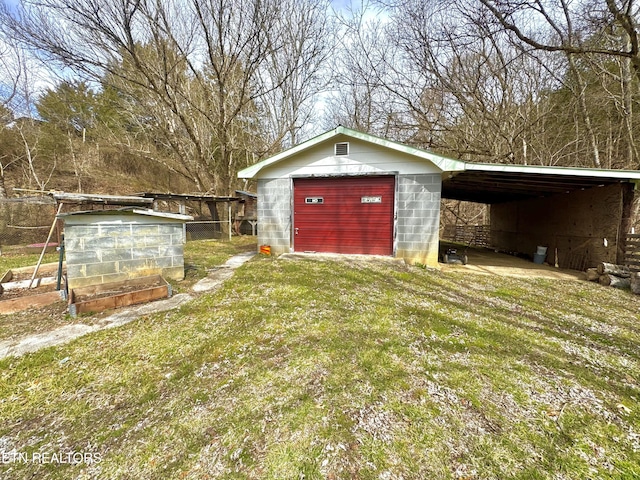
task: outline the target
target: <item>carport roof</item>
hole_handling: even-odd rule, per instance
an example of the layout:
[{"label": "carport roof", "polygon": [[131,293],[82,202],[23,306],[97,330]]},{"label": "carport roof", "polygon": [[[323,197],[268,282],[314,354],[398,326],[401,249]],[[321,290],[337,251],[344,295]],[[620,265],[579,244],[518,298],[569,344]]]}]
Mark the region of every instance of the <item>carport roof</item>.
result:
[{"label": "carport roof", "polygon": [[432,163],[442,171],[442,198],[490,204],[548,196],[596,187],[620,183],[633,183],[640,186],[640,171],[555,167],[480,163],[466,162],[449,158],[430,152],[353,130],[340,126],[238,172],[238,178],[257,178],[262,170],[336,136],[342,135],[408,154]]},{"label": "carport roof", "polygon": [[515,165],[474,163],[466,162],[463,171],[453,172],[443,172],[442,193],[443,198],[469,201],[489,204],[543,197],[596,187],[622,183],[640,183],[640,171],[595,169]]}]

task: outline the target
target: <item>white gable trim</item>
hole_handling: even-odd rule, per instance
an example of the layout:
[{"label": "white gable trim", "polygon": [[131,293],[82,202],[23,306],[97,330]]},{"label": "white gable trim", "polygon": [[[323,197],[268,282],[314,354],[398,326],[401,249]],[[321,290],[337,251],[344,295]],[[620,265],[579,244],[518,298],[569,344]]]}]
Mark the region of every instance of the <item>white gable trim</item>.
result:
[{"label": "white gable trim", "polygon": [[442,171],[455,171],[464,170],[464,162],[437,155],[433,153],[418,149],[346,128],[347,127],[340,126],[331,130],[256,164],[238,172],[238,177],[247,179],[256,178],[261,170],[287,159],[318,144],[337,136],[342,135],[360,140],[429,161]]}]

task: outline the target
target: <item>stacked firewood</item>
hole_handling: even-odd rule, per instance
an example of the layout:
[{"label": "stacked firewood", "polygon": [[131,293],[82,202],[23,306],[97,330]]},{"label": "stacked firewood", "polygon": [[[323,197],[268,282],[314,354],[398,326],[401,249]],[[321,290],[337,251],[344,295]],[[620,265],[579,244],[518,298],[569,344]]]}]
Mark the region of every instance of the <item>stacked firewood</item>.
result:
[{"label": "stacked firewood", "polygon": [[635,272],[631,272],[627,266],[602,262],[595,268],[588,268],[586,274],[588,280],[598,282],[604,286],[611,286],[615,288],[630,289],[635,293],[640,294],[640,276]]}]

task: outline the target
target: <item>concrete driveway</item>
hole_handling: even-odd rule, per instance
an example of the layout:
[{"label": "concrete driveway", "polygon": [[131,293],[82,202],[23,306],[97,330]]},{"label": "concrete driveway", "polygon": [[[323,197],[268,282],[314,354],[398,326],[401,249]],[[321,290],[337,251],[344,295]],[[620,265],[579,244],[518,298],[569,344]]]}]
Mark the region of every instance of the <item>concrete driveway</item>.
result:
[{"label": "concrete driveway", "polygon": [[[444,264],[440,263],[441,271],[448,271],[465,270],[477,273],[529,278],[548,278],[566,280],[585,280],[585,273],[579,271],[562,269],[546,264],[536,264],[531,261],[510,255],[493,251],[487,248],[469,247],[466,251],[468,258],[468,265]],[[460,254],[465,253],[465,247],[455,246]],[[549,253],[547,260],[553,262],[553,253]],[[450,245],[445,243],[441,243],[441,251]]]}]

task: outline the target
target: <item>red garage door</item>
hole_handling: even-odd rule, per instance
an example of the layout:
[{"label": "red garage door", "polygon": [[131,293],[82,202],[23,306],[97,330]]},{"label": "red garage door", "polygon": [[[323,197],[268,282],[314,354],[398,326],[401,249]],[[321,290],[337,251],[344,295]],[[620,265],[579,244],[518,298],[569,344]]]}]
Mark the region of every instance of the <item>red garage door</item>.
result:
[{"label": "red garage door", "polygon": [[392,175],[380,177],[350,177],[294,179],[294,251],[308,251],[363,254],[393,255],[393,223],[395,179]]}]

